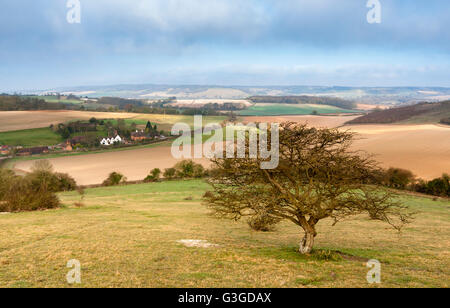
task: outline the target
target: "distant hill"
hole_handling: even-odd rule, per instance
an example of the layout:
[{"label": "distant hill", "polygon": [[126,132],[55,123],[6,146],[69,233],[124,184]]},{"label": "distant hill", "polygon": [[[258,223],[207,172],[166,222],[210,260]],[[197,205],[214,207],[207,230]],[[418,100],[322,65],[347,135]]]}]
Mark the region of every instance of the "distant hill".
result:
[{"label": "distant hill", "polygon": [[308,96],[305,95],[301,96],[253,96],[247,99],[253,103],[262,104],[307,104],[324,105],[333,106],[345,109],[352,109],[356,108],[356,103],[352,101],[342,99],[334,97]]},{"label": "distant hill", "polygon": [[108,97],[115,97],[141,99],[163,99],[173,97],[184,100],[205,99],[243,99],[254,96],[314,96],[334,98],[355,101],[361,104],[391,106],[415,103],[426,101],[431,102],[436,102],[450,99],[450,88],[436,87],[360,87],[318,86],[232,86],[206,85],[165,85],[145,84],[129,85],[90,86],[58,88],[37,90],[21,91],[22,94],[37,94],[42,95],[55,92],[67,95],[71,93],[78,96],[93,98]]},{"label": "distant hill", "polygon": [[389,109],[383,110],[377,110],[349,122],[346,124],[379,124],[402,123],[418,124],[425,123],[440,123],[445,124],[450,123],[450,101],[442,101],[444,102],[430,103],[425,102],[414,105]]}]

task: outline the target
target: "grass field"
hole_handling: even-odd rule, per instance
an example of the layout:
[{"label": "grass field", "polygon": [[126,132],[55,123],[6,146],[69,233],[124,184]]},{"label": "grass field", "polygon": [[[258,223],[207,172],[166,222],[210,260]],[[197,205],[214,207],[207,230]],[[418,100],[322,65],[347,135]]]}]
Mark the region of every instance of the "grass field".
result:
[{"label": "grass field", "polygon": [[[439,201],[418,197],[404,196],[402,200],[418,213],[415,222],[399,234],[382,223],[370,222],[364,217],[358,217],[333,227],[330,220],[320,223],[315,252],[310,256],[301,256],[295,253],[300,236],[299,228],[289,223],[280,224],[275,232],[263,233],[251,232],[245,222],[216,220],[208,216],[208,211],[201,203],[201,197],[208,187],[202,180],[170,182],[92,189],[87,190],[82,209],[73,205],[81,198],[75,193],[64,193],[60,195],[65,206],[61,209],[38,212],[0,215],[0,287],[68,287],[65,277],[69,270],[66,266],[68,260],[75,259],[81,261],[82,281],[81,287],[345,287],[367,287],[366,275],[368,271],[365,264],[368,259],[378,259],[382,264],[382,287],[449,287],[450,275],[450,201]],[[219,246],[210,248],[189,248],[177,242],[190,239],[204,240]]]},{"label": "grass field", "polygon": [[337,107],[324,105],[300,104],[296,105],[292,104],[255,104],[255,105],[246,110],[241,111],[238,113],[242,116],[267,116],[290,115],[311,115],[315,110],[319,114],[325,114],[348,113],[353,113],[358,112],[353,110],[348,110]]},{"label": "grass field", "polygon": [[41,146],[55,145],[63,141],[62,140],[61,136],[52,131],[50,128],[36,128],[38,129],[33,129],[14,131],[0,132],[0,144],[12,146],[22,146],[26,147]]}]

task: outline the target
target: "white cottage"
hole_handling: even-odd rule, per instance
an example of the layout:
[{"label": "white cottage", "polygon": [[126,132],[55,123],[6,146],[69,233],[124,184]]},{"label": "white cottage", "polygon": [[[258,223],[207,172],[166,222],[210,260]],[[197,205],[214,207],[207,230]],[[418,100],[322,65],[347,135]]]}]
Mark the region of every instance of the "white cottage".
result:
[{"label": "white cottage", "polygon": [[118,135],[114,138],[103,138],[100,142],[100,144],[104,146],[108,146],[112,145],[116,143],[121,143],[123,139]]}]

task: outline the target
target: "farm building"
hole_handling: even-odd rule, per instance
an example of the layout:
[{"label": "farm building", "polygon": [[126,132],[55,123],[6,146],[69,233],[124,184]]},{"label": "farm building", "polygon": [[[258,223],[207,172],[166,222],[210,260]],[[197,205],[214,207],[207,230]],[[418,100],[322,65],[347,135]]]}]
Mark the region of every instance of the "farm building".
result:
[{"label": "farm building", "polygon": [[76,136],[76,137],[66,140],[66,142],[63,147],[65,151],[72,151],[75,146],[79,145],[85,141],[86,139],[86,137],[82,136]]},{"label": "farm building", "polygon": [[151,135],[146,133],[143,131],[138,131],[131,133],[131,139],[134,141],[142,141],[152,139],[152,137]]},{"label": "farm building", "polygon": [[12,149],[8,146],[4,145],[0,145],[0,154],[3,155],[9,155],[11,150]]},{"label": "farm building", "polygon": [[109,146],[118,143],[122,143],[123,139],[118,135],[114,138],[103,138],[100,142],[100,144],[104,146]]},{"label": "farm building", "polygon": [[20,156],[27,156],[31,155],[44,154],[49,152],[49,148],[47,147],[35,147],[31,148],[26,148],[20,149],[17,151],[17,155]]}]

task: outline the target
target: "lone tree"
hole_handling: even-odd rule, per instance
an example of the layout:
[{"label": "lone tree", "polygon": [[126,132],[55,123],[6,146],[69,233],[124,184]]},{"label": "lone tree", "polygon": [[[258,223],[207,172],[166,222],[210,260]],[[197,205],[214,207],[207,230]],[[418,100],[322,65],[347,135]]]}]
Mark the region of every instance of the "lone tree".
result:
[{"label": "lone tree", "polygon": [[[306,255],[312,251],[314,240],[317,235],[316,226],[320,220],[331,218],[336,223],[350,216],[367,213],[371,219],[386,222],[398,230],[411,219],[411,215],[403,205],[397,201],[394,194],[373,183],[372,178],[378,169],[376,162],[359,152],[352,152],[349,147],[354,139],[354,134],[336,129],[317,129],[294,123],[285,123],[280,125],[279,136],[279,164],[276,169],[264,170],[259,167],[264,159],[256,158],[222,158],[214,158],[210,181],[213,190],[205,194],[204,201],[216,217],[236,220],[246,217],[255,218],[263,213],[274,220],[289,220],[303,229],[304,235],[300,243],[299,252]],[[248,135],[245,149],[249,153]]]}]

